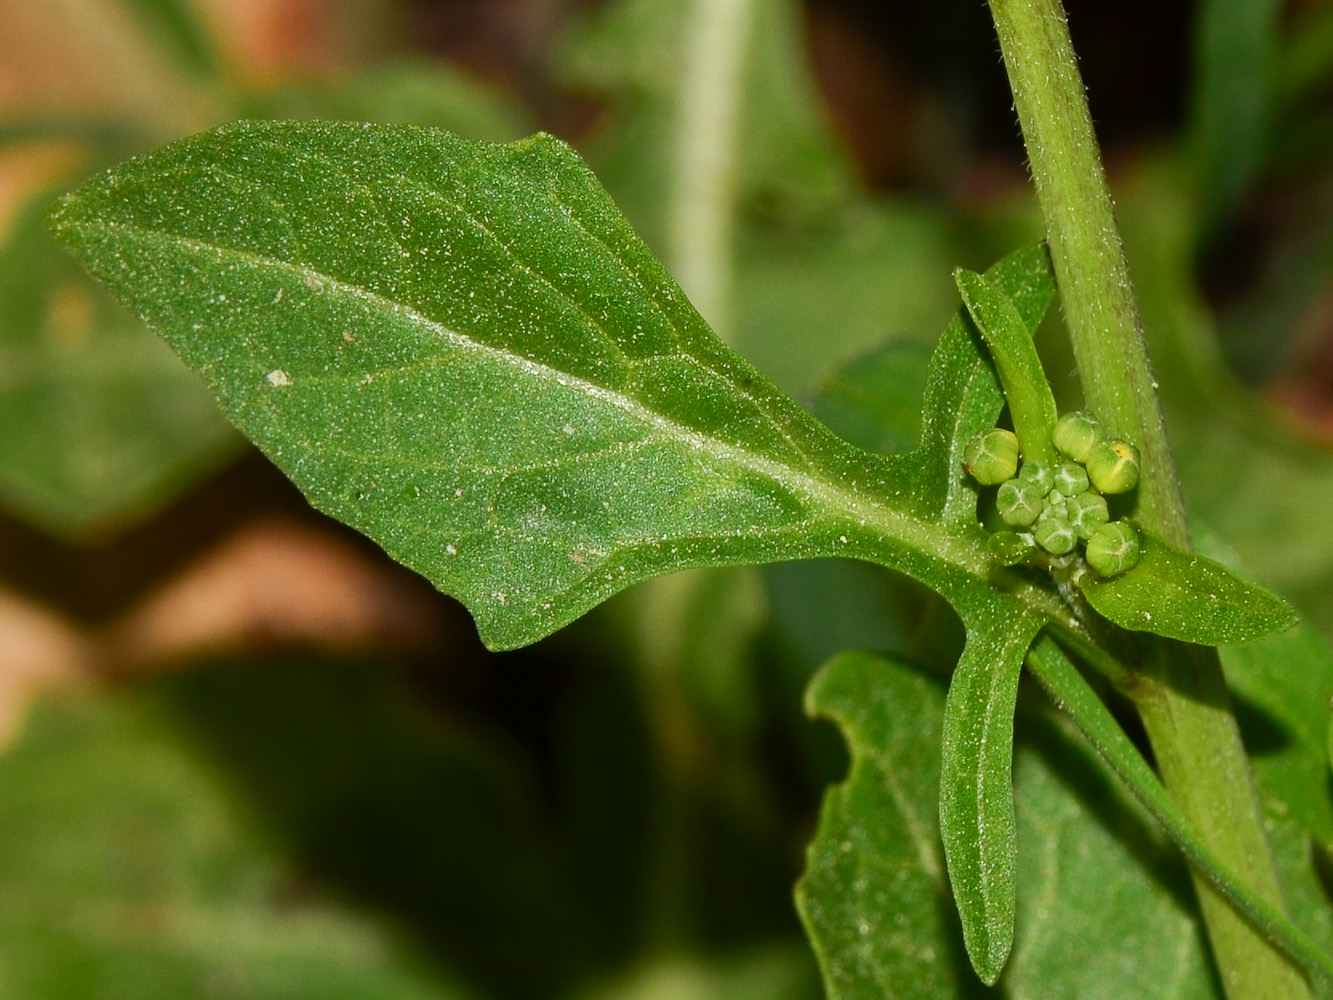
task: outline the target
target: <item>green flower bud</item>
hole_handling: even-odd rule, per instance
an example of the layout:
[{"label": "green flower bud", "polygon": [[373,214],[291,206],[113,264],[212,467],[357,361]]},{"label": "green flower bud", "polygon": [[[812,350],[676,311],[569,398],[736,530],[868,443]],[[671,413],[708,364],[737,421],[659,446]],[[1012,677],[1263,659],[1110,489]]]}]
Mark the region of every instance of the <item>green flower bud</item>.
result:
[{"label": "green flower bud", "polygon": [[1127,521],[1118,521],[1104,525],[1093,532],[1087,543],[1086,558],[1090,566],[1103,577],[1112,577],[1133,568],[1139,561],[1141,549],[1140,537],[1135,527]]},{"label": "green flower bud", "polygon": [[1085,462],[1095,447],[1105,440],[1105,432],[1101,425],[1092,417],[1081,412],[1072,412],[1064,415],[1057,421],[1052,430],[1052,440],[1056,448],[1076,462]]},{"label": "green flower bud", "polygon": [[1054,517],[1065,520],[1069,520],[1068,499],[1064,495],[1053,489],[1043,500],[1043,513],[1047,513]]},{"label": "green flower bud", "polygon": [[997,508],[1002,519],[1008,524],[1021,527],[1030,526],[1042,512],[1044,506],[1043,497],[1037,488],[1018,479],[1011,479],[1001,484],[996,498]]},{"label": "green flower bud", "polygon": [[1076,463],[1062,463],[1054,470],[1054,490],[1067,497],[1072,497],[1083,493],[1089,489],[1089,477],[1083,466]]},{"label": "green flower bud", "polygon": [[996,485],[1013,477],[1017,469],[1019,453],[1019,442],[1013,432],[999,428],[994,428],[971,439],[964,448],[964,462],[966,469],[975,480],[983,485]]},{"label": "green flower bud", "polygon": [[1094,448],[1086,463],[1087,472],[1093,486],[1104,494],[1124,493],[1134,488],[1138,483],[1140,458],[1137,448],[1125,442],[1104,442]]},{"label": "green flower bud", "polygon": [[1054,474],[1050,465],[1040,461],[1025,462],[1018,474],[1019,479],[1025,483],[1031,484],[1037,487],[1043,496],[1052,489],[1054,482]]},{"label": "green flower bud", "polygon": [[1034,538],[1041,547],[1053,555],[1063,555],[1072,551],[1076,546],[1078,539],[1068,520],[1048,512],[1039,517],[1033,528]]},{"label": "green flower bud", "polygon": [[991,556],[1002,565],[1011,566],[1022,562],[1036,550],[1035,542],[1031,534],[1008,531],[1000,531],[991,535],[988,541],[988,550]]},{"label": "green flower bud", "polygon": [[1080,539],[1087,540],[1095,530],[1108,523],[1109,513],[1107,502],[1099,493],[1088,491],[1068,499],[1066,509],[1069,523]]}]

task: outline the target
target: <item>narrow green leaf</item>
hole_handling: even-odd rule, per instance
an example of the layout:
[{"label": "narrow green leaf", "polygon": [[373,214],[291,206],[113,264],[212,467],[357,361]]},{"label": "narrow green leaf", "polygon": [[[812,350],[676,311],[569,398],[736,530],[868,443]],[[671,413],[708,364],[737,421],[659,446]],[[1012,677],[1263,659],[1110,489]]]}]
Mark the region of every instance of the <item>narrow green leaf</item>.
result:
[{"label": "narrow green leaf", "polygon": [[[927,478],[917,491],[927,502],[927,510],[946,524],[976,525],[976,486],[963,469],[963,450],[972,436],[994,425],[1005,403],[994,365],[971,324],[960,309],[941,336],[928,371],[923,409],[921,441],[915,459]],[[1014,251],[986,271],[987,280],[1010,300],[1029,332],[1036,330],[1056,290],[1049,255],[1043,244]]]},{"label": "narrow green leaf", "polygon": [[1089,575],[1080,585],[1092,608],[1118,626],[1203,645],[1221,645],[1245,642],[1288,629],[1298,621],[1294,610],[1284,600],[1261,586],[1245,581],[1220,564],[1203,556],[1179,550],[1142,529],[1142,555],[1136,568],[1108,580]]},{"label": "narrow green leaf", "polygon": [[1221,863],[1197,835],[1171,797],[1110,712],[1056,644],[1047,637],[1035,644],[1028,662],[1044,688],[1067,714],[1178,846],[1197,870],[1278,948],[1313,975],[1333,979],[1333,958],[1327,955],[1281,911],[1253,893]]},{"label": "narrow green leaf", "polygon": [[1012,784],[1014,708],[1022,662],[1043,621],[1035,615],[1019,613],[970,622],[967,643],[951,683],[944,714],[940,798],[940,824],[951,883],[960,914],[968,954],[979,977],[990,985],[997,980],[1013,945],[1017,846]]},{"label": "narrow green leaf", "polygon": [[898,460],[861,451],[834,436],[713,336],[569,147],[545,135],[504,147],[472,142],[435,130],[347,123],[237,123],[170,146],[110,172],[63,201],[51,222],[82,262],[155,327],[210,383],[229,416],[326,511],[356,527],[470,607],[488,644],[509,648],[539,639],[632,582],[681,568],[837,555],[872,559],[921,578],[953,602],[985,598],[990,567],[975,517],[947,531],[938,520],[953,438]]},{"label": "narrow green leaf", "polygon": [[969,314],[985,342],[996,368],[1024,456],[1026,460],[1053,461],[1055,456],[1050,435],[1058,416],[1055,401],[1032,339],[1032,334],[1018,310],[1004,293],[980,275],[959,267],[954,273],[954,278]]}]

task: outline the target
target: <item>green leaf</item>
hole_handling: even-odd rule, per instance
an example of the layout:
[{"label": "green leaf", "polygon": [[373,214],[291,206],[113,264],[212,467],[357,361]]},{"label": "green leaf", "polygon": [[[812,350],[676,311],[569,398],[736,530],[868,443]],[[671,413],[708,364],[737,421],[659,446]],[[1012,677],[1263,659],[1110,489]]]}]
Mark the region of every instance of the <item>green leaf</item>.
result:
[{"label": "green leaf", "polygon": [[220,75],[220,62],[214,42],[201,20],[197,6],[188,0],[130,0],[127,4],[135,13],[145,28],[151,30],[164,49],[169,49],[181,65],[199,76],[215,78]]},{"label": "green leaf", "polygon": [[[963,451],[970,438],[994,425],[1005,403],[994,367],[975,330],[959,310],[941,337],[928,370],[923,408],[921,441],[916,453],[931,478],[923,493],[943,522],[960,526],[976,524],[976,486],[963,469]],[[1049,255],[1044,245],[1014,251],[986,271],[986,279],[1010,300],[1030,331],[1037,329],[1056,290]],[[941,462],[934,457],[940,455],[948,456]]]},{"label": "green leaf", "polygon": [[989,985],[997,981],[1012,947],[1015,915],[1017,844],[1012,781],[1014,709],[1021,667],[1029,646],[1044,622],[1038,616],[1019,612],[969,624],[967,643],[951,683],[944,712],[940,798],[940,824],[951,883],[960,914],[967,952],[980,978]]},{"label": "green leaf", "polygon": [[[586,167],[567,146],[545,135],[504,147],[473,143],[436,130],[327,123],[238,123],[183,141],[109,172],[62,202],[51,223],[84,263],[159,331],[210,383],[229,416],[325,511],[369,534],[391,554],[469,605],[488,644],[506,648],[535,641],[634,581],[682,568],[838,555],[871,559],[918,577],[955,604],[989,602],[991,568],[975,518],[975,493],[961,480],[959,436],[999,411],[992,375],[965,332],[946,342],[928,388],[922,447],[909,456],[878,457],[839,440],[716,339],[627,225]],[[1001,265],[1001,285],[1043,307],[1050,278],[1030,252]],[[1008,586],[1024,602],[1062,615],[1049,592],[1015,577]]]},{"label": "green leaf", "polygon": [[958,933],[950,915],[936,804],[939,772],[939,741],[943,715],[943,694],[935,684],[907,669],[867,653],[848,653],[829,661],[814,678],[806,695],[806,712],[830,718],[842,727],[853,758],[847,781],[825,793],[818,832],[807,852],[805,871],[796,889],[797,905],[819,960],[830,1000],[881,1000],[885,997],[933,999],[958,995],[962,971],[947,961],[949,939]]},{"label": "green leaf", "polygon": [[1017,309],[1003,292],[995,288],[982,275],[960,268],[954,271],[955,281],[971,318],[985,342],[998,374],[1025,459],[1049,462],[1055,459],[1050,433],[1058,416],[1054,398],[1033,342],[1032,334]]},{"label": "green leaf", "polygon": [[49,204],[49,195],[34,199],[24,210],[0,251],[0,500],[10,511],[55,534],[80,539],[144,519],[237,452],[242,443],[219,415],[205,385],[156,337],[86,277],[44,230],[40,221]]},{"label": "green leaf", "polygon": [[1110,579],[1086,577],[1080,585],[1092,608],[1118,626],[1203,645],[1221,645],[1245,642],[1293,627],[1297,620],[1294,610],[1285,601],[1264,588],[1244,580],[1216,562],[1198,554],[1183,552],[1140,528],[1143,552],[1136,568]]},{"label": "green leaf", "polygon": [[869,450],[891,453],[910,450],[920,439],[921,401],[932,352],[923,345],[912,341],[891,341],[851,362],[826,381],[814,402],[814,413],[834,431],[851,442]]},{"label": "green leaf", "polygon": [[116,697],[69,697],[40,705],[28,719],[23,737],[0,758],[0,807],[7,819],[0,830],[0,867],[5,887],[0,926],[6,992],[22,997],[163,1000],[232,994],[260,1000],[452,1000],[475,996],[404,949],[398,930],[332,900],[281,856],[210,769],[201,763],[155,691],[122,687]]},{"label": "green leaf", "polygon": [[1298,966],[1302,966],[1312,975],[1333,981],[1333,960],[1277,906],[1253,893],[1235,873],[1228,870],[1190,826],[1188,820],[1113,716],[1052,639],[1044,638],[1034,646],[1029,662],[1038,679],[1058,705],[1067,712],[1078,728],[1197,869],[1230,903]]},{"label": "green leaf", "polygon": [[[826,793],[819,826],[796,896],[823,972],[829,1000],[949,1000],[980,995],[962,957],[957,923],[949,911],[935,806],[944,697],[941,687],[907,667],[865,653],[840,656],[823,667],[809,688],[807,710],[839,723],[854,757],[846,781]],[[1052,720],[1021,707],[1015,775],[1022,849],[1018,861],[1018,918],[1014,953],[1001,980],[1002,995],[1017,1000],[1076,997],[1080,1000],[1168,1000],[1217,997],[1204,938],[1174,851],[1147,828],[1145,813],[1114,784],[1104,765]]]},{"label": "green leaf", "polygon": [[1242,645],[1225,647],[1220,651],[1228,685],[1240,699],[1239,718],[1259,781],[1327,848],[1333,848],[1333,798],[1328,773],[1329,706],[1333,703],[1333,648],[1310,624],[1302,623],[1290,631]]},{"label": "green leaf", "polygon": [[1210,0],[1199,6],[1196,51],[1192,128],[1205,235],[1211,236],[1230,219],[1252,187],[1268,151],[1273,83],[1282,6],[1274,0]]}]

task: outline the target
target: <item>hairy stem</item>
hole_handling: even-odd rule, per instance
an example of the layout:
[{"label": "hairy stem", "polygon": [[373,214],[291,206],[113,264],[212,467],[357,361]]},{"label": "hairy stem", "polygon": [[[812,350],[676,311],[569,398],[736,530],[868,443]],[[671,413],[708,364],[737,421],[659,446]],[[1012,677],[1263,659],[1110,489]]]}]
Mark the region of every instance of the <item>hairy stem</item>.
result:
[{"label": "hairy stem", "polygon": [[[1083,88],[1060,0],[989,0],[1043,213],[1065,315],[1089,407],[1115,436],[1135,442],[1144,461],[1135,514],[1145,526],[1180,547],[1189,548],[1189,534],[1129,276]],[[1156,644],[1133,688],[1165,784],[1195,830],[1229,869],[1246,874],[1252,891],[1280,907],[1281,900],[1250,774],[1215,652],[1164,641]],[[1225,989],[1231,1000],[1309,997],[1308,989],[1295,969],[1207,883],[1196,876],[1195,883]]]}]

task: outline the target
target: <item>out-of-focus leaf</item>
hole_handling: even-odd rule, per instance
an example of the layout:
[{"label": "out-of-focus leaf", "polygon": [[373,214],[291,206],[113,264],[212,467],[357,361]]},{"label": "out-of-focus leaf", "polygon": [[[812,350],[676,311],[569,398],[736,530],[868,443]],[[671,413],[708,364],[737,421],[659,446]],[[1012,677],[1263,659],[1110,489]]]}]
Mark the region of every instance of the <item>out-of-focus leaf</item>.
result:
[{"label": "out-of-focus leaf", "polygon": [[246,96],[247,108],[252,117],[333,119],[388,124],[409,124],[441,128],[472,139],[501,142],[515,140],[534,131],[533,123],[517,103],[446,62],[402,61],[377,63],[347,81],[337,84],[284,89],[275,93]]},{"label": "out-of-focus leaf", "polygon": [[1240,718],[1256,774],[1275,798],[1279,799],[1326,849],[1333,849],[1333,806],[1328,769],[1329,706],[1333,703],[1333,650],[1312,626],[1303,624],[1286,633],[1243,645],[1222,648],[1221,657],[1228,684],[1242,699]]},{"label": "out-of-focus leaf", "polygon": [[767,621],[767,608],[759,572],[753,566],[685,571],[652,581],[639,590],[636,602],[641,652],[650,677],[680,688],[674,693],[683,699],[690,718],[733,740],[743,741],[754,736],[761,721],[752,653],[758,634]]},{"label": "out-of-focus leaf", "polygon": [[1289,104],[1309,95],[1311,91],[1333,78],[1333,10],[1325,6],[1316,5],[1292,13],[1284,41],[1285,46],[1277,65],[1276,93],[1279,99]]},{"label": "out-of-focus leaf", "polygon": [[921,420],[920,408],[931,352],[924,344],[903,340],[887,343],[853,360],[824,383],[813,404],[814,413],[835,432],[855,444],[868,450],[890,453],[909,450],[919,439]]},{"label": "out-of-focus leaf", "polygon": [[219,75],[220,63],[214,42],[201,20],[196,4],[190,0],[129,0],[129,5],[137,14],[141,21],[166,43],[163,47],[174,49],[182,66],[198,74],[213,77]]},{"label": "out-of-focus leaf", "polygon": [[[886,996],[935,1000],[982,995],[964,965],[958,926],[949,912],[935,804],[944,698],[941,688],[908,669],[865,654],[848,654],[829,663],[811,684],[807,709],[839,722],[854,756],[847,782],[827,792],[818,833],[807,855],[807,870],[798,888],[798,902],[824,973],[829,1000],[882,1000]],[[1102,764],[1055,721],[1021,710],[1015,771],[1019,836],[1017,933],[1013,955],[999,984],[1004,996],[1017,1000],[1076,997],[1080,1000],[1211,998],[1218,996],[1185,873],[1172,848],[1152,833],[1142,812],[1114,783]]]},{"label": "out-of-focus leaf", "polygon": [[49,199],[43,196],[27,208],[0,251],[0,498],[10,510],[56,534],[79,537],[129,523],[151,514],[237,451],[241,442],[220,415],[203,382],[176,359],[164,344],[88,279],[41,227],[41,218]]},{"label": "out-of-focus leaf", "polygon": [[[671,174],[682,124],[677,111],[692,0],[620,0],[592,10],[570,30],[557,56],[558,69],[571,86],[608,95],[612,117],[588,149],[598,174],[650,246],[664,251],[666,227],[664,192],[672,191]],[[842,201],[852,190],[850,163],[833,140],[808,74],[801,38],[801,7],[792,0],[755,0],[744,74],[740,83],[738,159],[734,184],[740,206],[759,204],[767,210],[801,217]]]},{"label": "out-of-focus leaf", "polygon": [[1196,553],[1182,551],[1141,529],[1142,553],[1139,563],[1129,571],[1108,579],[1089,574],[1081,583],[1082,592],[1096,611],[1120,627],[1204,645],[1220,645],[1246,642],[1290,628],[1298,621],[1292,608],[1277,595],[1232,573],[1222,565]]},{"label": "out-of-focus leaf", "polygon": [[1267,150],[1281,5],[1275,0],[1207,0],[1198,7],[1195,58],[1193,127],[1204,235],[1209,235],[1228,219],[1251,188]]},{"label": "out-of-focus leaf", "polygon": [[[528,997],[561,992],[577,979],[607,931],[588,899],[609,900],[603,874],[584,868],[590,897],[582,896],[582,884],[566,878],[560,833],[542,810],[526,763],[511,742],[436,718],[386,664],[289,661],[266,671],[217,666],[178,673],[163,680],[161,696],[192,748],[219,773],[270,839],[329,890],[385,915],[445,967],[497,996]],[[628,795],[618,833],[632,841],[634,798]],[[617,853],[610,867],[620,872],[623,858]],[[537,684],[536,670],[521,680]],[[634,774],[630,759],[618,763]]]},{"label": "out-of-focus leaf", "polygon": [[745,228],[738,239],[734,346],[785,390],[804,396],[846,362],[892,338],[913,345],[931,345],[940,321],[957,302],[947,275],[952,264],[951,246],[941,219],[922,207],[877,202],[858,203],[833,213],[824,224],[805,228],[756,223]]},{"label": "out-of-focus leaf", "polygon": [[[1327,875],[1329,859],[1328,848],[1311,840],[1308,829],[1296,816],[1289,812],[1283,801],[1268,797],[1264,804],[1266,809],[1265,824],[1275,864],[1288,908],[1297,918],[1301,926],[1327,954],[1333,955],[1333,900]],[[1333,1000],[1333,978],[1315,981],[1314,992],[1318,1000]]]},{"label": "out-of-focus leaf", "polygon": [[83,698],[45,704],[31,717],[25,737],[0,758],[0,807],[7,818],[0,833],[0,877],[5,889],[0,911],[0,955],[6,990],[17,997],[101,999],[132,996],[144,1000],[217,995],[322,1000],[449,1000],[473,996],[405,952],[388,929],[310,891],[242,817],[213,774],[187,750],[160,700],[127,692],[118,698]]},{"label": "out-of-focus leaf", "polygon": [[1291,599],[1305,615],[1327,630],[1333,625],[1333,520],[1327,516],[1328,498],[1333,495],[1333,454],[1293,434],[1270,406],[1239,384],[1221,363],[1210,319],[1191,278],[1192,260],[1188,236],[1195,228],[1188,188],[1163,169],[1145,171],[1118,196],[1118,208],[1159,379],[1177,463],[1192,515],[1209,525],[1235,549],[1250,575]]}]

